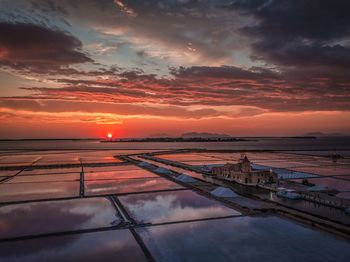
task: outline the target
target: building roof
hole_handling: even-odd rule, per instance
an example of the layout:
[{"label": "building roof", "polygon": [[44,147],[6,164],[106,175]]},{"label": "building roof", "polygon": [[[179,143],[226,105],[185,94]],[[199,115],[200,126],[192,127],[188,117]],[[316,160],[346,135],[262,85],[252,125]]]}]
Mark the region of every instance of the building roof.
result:
[{"label": "building roof", "polygon": [[250,161],[247,156],[245,156],[242,161],[243,162],[249,162],[250,164]]}]

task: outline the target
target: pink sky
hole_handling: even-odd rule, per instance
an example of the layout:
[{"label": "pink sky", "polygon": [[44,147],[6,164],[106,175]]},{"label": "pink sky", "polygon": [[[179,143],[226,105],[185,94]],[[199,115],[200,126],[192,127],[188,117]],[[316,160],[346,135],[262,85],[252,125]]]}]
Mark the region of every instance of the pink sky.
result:
[{"label": "pink sky", "polygon": [[0,9],[0,138],[42,138],[103,137],[108,132],[114,133],[115,137],[141,137],[161,133],[176,135],[187,132],[205,132],[224,133],[236,136],[291,136],[314,132],[350,134],[350,50],[348,29],[350,25],[346,2],[329,3],[325,6],[316,6],[312,3],[305,5],[296,1],[286,5],[279,1],[254,1],[250,4],[239,0],[227,5],[217,1],[107,1],[88,0],[74,4],[68,0],[55,1],[50,6],[46,1],[38,0],[34,6],[31,0],[4,2]]}]

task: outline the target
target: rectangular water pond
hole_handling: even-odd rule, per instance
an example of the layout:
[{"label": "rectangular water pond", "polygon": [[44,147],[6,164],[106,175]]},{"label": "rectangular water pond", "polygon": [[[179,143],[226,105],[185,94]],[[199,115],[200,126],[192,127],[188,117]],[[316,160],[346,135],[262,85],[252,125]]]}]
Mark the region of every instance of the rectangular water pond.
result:
[{"label": "rectangular water pond", "polygon": [[333,261],[335,262],[350,261],[350,243],[342,239],[338,239],[328,234],[311,229],[287,220],[276,217],[238,217],[234,218],[221,219],[206,221],[181,223],[138,228],[137,231],[151,252],[156,261],[225,261],[254,262],[267,261],[272,262],[319,261]]},{"label": "rectangular water pond", "polygon": [[31,168],[27,168],[18,175],[24,176],[27,175],[38,175],[57,174],[64,174],[75,173],[79,173],[81,172],[81,168],[79,167],[75,168],[55,168],[45,169],[39,168],[41,169]]},{"label": "rectangular water pond", "polygon": [[125,179],[142,178],[146,178],[159,177],[159,176],[153,173],[143,169],[139,168],[138,169],[124,170],[105,171],[101,172],[88,172],[84,174],[85,180],[85,181],[92,180],[113,179]]},{"label": "rectangular water pond", "polygon": [[252,164],[252,168],[258,170],[270,170],[270,169],[276,173],[277,173],[279,179],[299,179],[306,178],[319,177],[319,175],[311,173],[307,173],[299,171],[291,170],[283,168],[278,168],[267,166],[256,164]]},{"label": "rectangular water pond", "polygon": [[147,260],[141,249],[129,231],[125,229],[123,230],[115,230],[102,232],[78,234],[71,235],[16,241],[6,242],[0,243],[0,261],[23,262],[31,261],[35,262],[58,261],[107,261],[147,261]]},{"label": "rectangular water pond", "polygon": [[342,175],[346,175],[350,174],[350,166],[334,165],[332,166],[312,167],[293,168],[293,170],[305,172],[307,172],[320,175],[323,176],[329,176]]},{"label": "rectangular water pond", "polygon": [[123,171],[125,172],[134,170],[138,170],[142,169],[137,166],[132,164],[127,163],[129,164],[118,165],[104,166],[88,167],[84,167],[84,172],[87,173],[100,172],[119,171]]},{"label": "rectangular water pond", "polygon": [[109,180],[105,180],[85,181],[85,193],[88,195],[97,195],[112,194],[133,193],[162,190],[175,189],[183,188],[182,186],[166,179],[162,178],[141,178],[137,179],[127,179]]},{"label": "rectangular water pond", "polygon": [[211,160],[213,159],[209,156],[202,155],[195,153],[179,153],[177,154],[166,154],[158,155],[159,158],[175,161],[180,161],[178,162],[193,160]]},{"label": "rectangular water pond", "polygon": [[[325,178],[316,178],[308,179],[309,182],[315,185],[323,186],[328,188],[329,189],[334,189],[340,192],[347,191],[349,191],[350,193],[350,181],[348,180],[341,179],[337,178],[327,177]],[[302,180],[298,179],[300,180],[292,180],[299,183],[302,183]]]},{"label": "rectangular water pond", "polygon": [[15,175],[21,171],[19,170],[0,170],[0,177],[14,176]]},{"label": "rectangular water pond", "polygon": [[209,218],[236,215],[240,215],[241,213],[225,206],[218,202],[200,195],[190,190],[186,190],[182,191],[178,191],[139,194],[124,196],[120,196],[119,199],[130,215],[139,223],[159,223]]},{"label": "rectangular water pond", "polygon": [[[285,206],[302,211],[316,215],[316,216],[326,218],[326,219],[339,221],[345,225],[350,226],[350,216],[343,211],[345,210],[324,205],[314,202],[308,201],[283,198],[276,196],[276,194],[272,194],[267,197],[267,199],[272,200]],[[335,196],[339,197],[338,194]]]},{"label": "rectangular water pond", "polygon": [[23,175],[18,175],[7,182],[5,183],[26,183],[45,182],[49,182],[62,181],[60,182],[69,181],[79,181],[80,177],[80,173],[69,173],[65,174],[58,174],[38,175],[27,175],[21,176]]},{"label": "rectangular water pond", "polygon": [[1,158],[0,159],[0,166],[2,167],[7,166],[5,167],[12,166],[28,166],[32,164],[34,162],[40,159],[40,156],[34,155],[9,155]]},{"label": "rectangular water pond", "polygon": [[30,203],[5,205],[0,206],[0,223],[1,227],[0,234],[0,239],[17,237],[22,236],[43,234],[57,232],[104,227],[108,227],[118,225],[121,221],[112,203],[106,198],[82,198],[80,199],[36,202]]},{"label": "rectangular water pond", "polygon": [[9,202],[29,200],[46,199],[52,198],[71,197],[79,195],[80,182],[46,182],[44,183],[4,183],[0,184],[0,202]]},{"label": "rectangular water pond", "polygon": [[85,156],[80,157],[80,160],[84,166],[84,164],[99,163],[117,163],[122,161],[118,159],[117,159],[112,156],[94,156],[96,155],[87,156],[83,155]]},{"label": "rectangular water pond", "polygon": [[288,160],[260,160],[253,162],[260,165],[275,167],[278,168],[290,168],[299,167],[310,166],[314,166],[314,164],[310,163],[300,162]]},{"label": "rectangular water pond", "polygon": [[50,153],[43,155],[38,161],[34,163],[34,166],[41,165],[53,165],[62,164],[60,165],[69,164],[80,164],[79,157],[70,153],[52,154],[48,154]]}]

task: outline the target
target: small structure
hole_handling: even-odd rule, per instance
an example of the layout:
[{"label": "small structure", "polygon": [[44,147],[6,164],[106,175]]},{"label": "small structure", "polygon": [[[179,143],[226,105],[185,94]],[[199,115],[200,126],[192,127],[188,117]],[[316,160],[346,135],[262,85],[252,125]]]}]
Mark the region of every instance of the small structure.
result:
[{"label": "small structure", "polygon": [[211,194],[218,197],[233,198],[239,197],[239,195],[238,195],[233,191],[229,188],[223,187],[217,187],[217,188],[211,191]]},{"label": "small structure", "polygon": [[166,168],[162,167],[159,167],[155,169],[154,172],[167,175],[171,175],[173,174],[172,171]]},{"label": "small structure", "polygon": [[280,191],[279,191],[275,194],[279,197],[295,200],[297,199],[301,199],[302,198],[300,194],[297,193],[293,190],[285,189]]},{"label": "small structure", "polygon": [[211,173],[216,176],[230,181],[234,181],[245,184],[255,185],[259,184],[276,183],[278,179],[277,173],[276,173],[271,170],[256,170],[252,168],[250,160],[245,156],[240,159],[240,160],[237,164],[228,163],[219,167],[213,167]]},{"label": "small structure", "polygon": [[175,178],[179,181],[186,183],[194,183],[198,182],[198,181],[190,176],[182,174],[177,177]]},{"label": "small structure", "polygon": [[330,190],[325,186],[321,185],[315,185],[313,186],[308,188],[307,191],[314,192],[321,192]]},{"label": "small structure", "polygon": [[140,162],[138,165],[138,166],[148,168],[150,168],[155,167],[153,165],[147,162]]},{"label": "small structure", "polygon": [[340,155],[339,153],[333,152],[330,156],[333,162],[334,163],[338,163],[336,162],[340,159],[344,159],[344,156]]}]

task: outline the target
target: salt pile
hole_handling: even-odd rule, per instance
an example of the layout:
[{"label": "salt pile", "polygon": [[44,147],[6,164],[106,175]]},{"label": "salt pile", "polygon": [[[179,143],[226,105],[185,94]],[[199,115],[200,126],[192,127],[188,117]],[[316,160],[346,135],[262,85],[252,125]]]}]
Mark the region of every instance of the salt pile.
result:
[{"label": "salt pile", "polygon": [[199,165],[200,169],[205,172],[211,172],[211,171],[213,168],[214,167],[224,166],[221,164],[209,164],[207,165]]},{"label": "salt pile", "polygon": [[315,185],[317,186],[313,186],[307,189],[309,191],[314,192],[318,192],[327,190],[328,188],[324,186],[320,185]]},{"label": "salt pile", "polygon": [[159,167],[155,169],[154,172],[164,174],[172,174],[171,170],[161,167]]},{"label": "salt pile", "polygon": [[235,192],[228,188],[224,187],[218,187],[212,191],[211,192],[212,195],[219,197],[238,197],[240,196],[235,193]]},{"label": "salt pile", "polygon": [[252,168],[255,170],[270,170],[270,169],[274,172],[278,174],[278,178],[281,179],[299,179],[308,178],[319,177],[319,175],[314,174],[305,172],[289,170],[290,169],[271,167],[272,166],[267,166],[256,164],[251,164]]},{"label": "salt pile", "polygon": [[192,177],[187,175],[182,174],[177,177],[175,178],[179,181],[186,183],[190,183],[197,182],[197,180],[193,178]]},{"label": "salt pile", "polygon": [[138,164],[138,166],[147,168],[151,168],[152,166],[150,163],[146,162],[142,162]]}]

